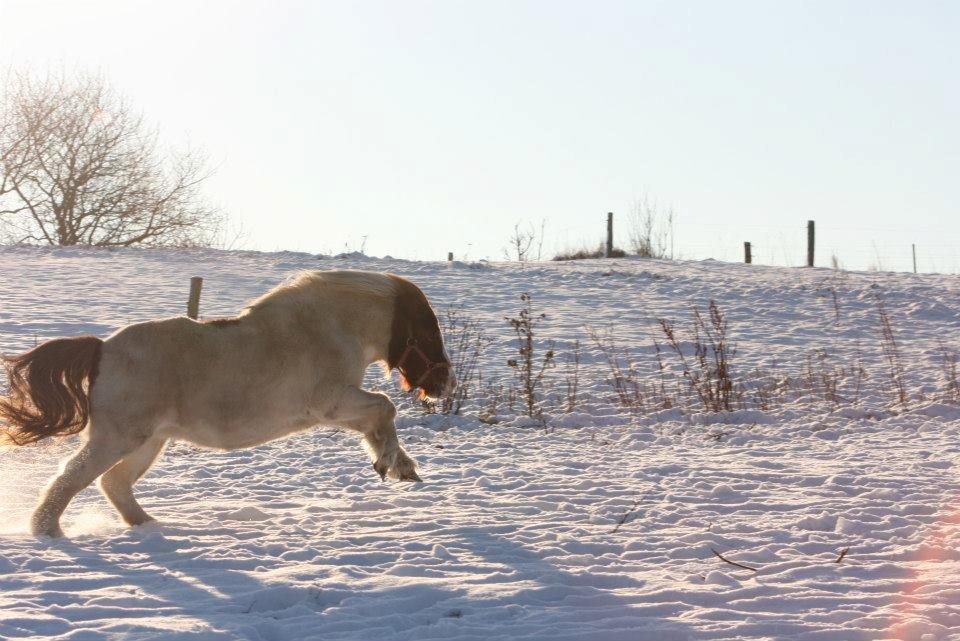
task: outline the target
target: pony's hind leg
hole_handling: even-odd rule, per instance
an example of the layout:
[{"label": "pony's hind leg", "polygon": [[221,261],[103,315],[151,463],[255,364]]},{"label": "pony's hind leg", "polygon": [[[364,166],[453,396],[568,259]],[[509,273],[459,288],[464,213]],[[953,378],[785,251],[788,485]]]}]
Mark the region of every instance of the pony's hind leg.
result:
[{"label": "pony's hind leg", "polygon": [[109,438],[95,438],[92,434],[90,440],[81,447],[65,464],[61,473],[52,480],[43,493],[39,504],[31,518],[31,530],[33,534],[54,537],[64,536],[59,524],[59,519],[74,496],[120,460],[125,455],[137,447],[139,443],[113,436]]},{"label": "pony's hind leg", "polygon": [[333,418],[335,423],[362,433],[375,470],[383,479],[388,475],[392,478],[405,481],[420,481],[414,460],[400,446],[394,423],[396,412],[395,407],[385,395],[351,387],[346,388]]},{"label": "pony's hind leg", "polygon": [[133,486],[151,466],[164,447],[166,440],[162,438],[152,437],[112,467],[100,477],[99,485],[102,492],[116,508],[126,523],[133,526],[153,520],[142,508],[134,497]]}]

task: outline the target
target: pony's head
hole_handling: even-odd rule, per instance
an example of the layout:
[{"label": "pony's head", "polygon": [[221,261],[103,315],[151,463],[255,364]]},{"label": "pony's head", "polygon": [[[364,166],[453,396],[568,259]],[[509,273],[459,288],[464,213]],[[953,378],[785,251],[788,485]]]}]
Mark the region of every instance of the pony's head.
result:
[{"label": "pony's head", "polygon": [[398,276],[390,275],[396,286],[396,292],[387,363],[390,369],[396,368],[400,373],[403,390],[420,388],[422,397],[438,398],[452,391],[456,385],[456,377],[443,343],[443,339],[437,318],[426,297],[418,287],[409,281]]}]

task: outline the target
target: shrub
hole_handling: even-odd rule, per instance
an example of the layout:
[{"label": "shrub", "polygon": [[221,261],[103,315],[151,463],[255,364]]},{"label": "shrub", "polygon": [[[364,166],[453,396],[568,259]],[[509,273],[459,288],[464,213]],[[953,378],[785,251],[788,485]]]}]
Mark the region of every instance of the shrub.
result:
[{"label": "shrub", "polygon": [[[506,259],[524,263],[531,260],[540,261],[542,256],[542,247],[544,242],[546,221],[542,220],[540,225],[539,234],[532,224],[522,227],[519,223],[515,224],[513,233],[509,239],[508,246],[502,250]],[[536,255],[532,252],[536,245]]]},{"label": "shrub", "polygon": [[462,306],[450,306],[440,320],[444,338],[444,342],[449,354],[453,370],[458,382],[456,390],[450,395],[440,399],[438,411],[445,414],[459,414],[464,404],[474,392],[475,387],[480,385],[482,378],[479,364],[480,358],[491,341],[486,335],[478,321],[465,315]]},{"label": "shrub", "polygon": [[662,259],[674,257],[674,233],[675,213],[672,208],[662,209],[655,203],[651,203],[647,196],[635,201],[630,214],[630,248],[633,253],[641,257]]},{"label": "shrub", "polygon": [[546,318],[546,314],[542,313],[537,314],[533,311],[530,293],[523,293],[521,297],[522,307],[517,317],[506,317],[505,319],[512,327],[517,337],[518,343],[517,350],[518,358],[508,360],[507,364],[514,370],[526,416],[542,419],[543,413],[538,401],[538,396],[543,384],[544,376],[547,370],[555,366],[555,354],[551,343],[538,361],[535,351],[535,331],[540,322]]},{"label": "shrub", "polygon": [[696,306],[693,310],[693,329],[692,342],[694,349],[693,359],[688,359],[683,351],[680,340],[673,325],[665,319],[660,319],[660,326],[667,340],[667,344],[679,360],[683,376],[688,382],[691,389],[707,411],[731,411],[735,401],[742,401],[742,386],[735,385],[732,375],[732,360],[736,352],[730,345],[727,339],[727,321],[715,301],[711,300],[708,307],[708,315],[706,319]]},{"label": "shrub", "polygon": [[[590,259],[607,258],[604,244],[602,243],[594,250],[590,250],[583,248],[576,250],[569,250],[553,257],[552,261],[564,261]],[[618,248],[613,248],[611,252],[610,258],[621,258],[626,257],[627,253],[623,250]]]},{"label": "shrub", "polygon": [[609,374],[607,381],[614,391],[619,404],[633,412],[640,412],[651,410],[669,409],[677,404],[676,396],[667,392],[667,369],[664,363],[659,342],[653,341],[657,367],[657,382],[649,381],[625,348],[619,344],[610,328],[603,332],[590,328],[589,332],[590,338],[603,355]]}]

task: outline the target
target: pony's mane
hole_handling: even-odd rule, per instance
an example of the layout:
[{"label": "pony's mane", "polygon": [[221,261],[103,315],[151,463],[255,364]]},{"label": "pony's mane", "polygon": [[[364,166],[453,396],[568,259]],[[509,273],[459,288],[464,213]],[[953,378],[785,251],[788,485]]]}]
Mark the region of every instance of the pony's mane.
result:
[{"label": "pony's mane", "polygon": [[358,294],[363,294],[383,299],[393,299],[397,294],[397,286],[396,277],[381,273],[352,270],[339,270],[337,271],[305,271],[291,277],[262,296],[250,302],[244,309],[243,314],[260,309],[270,304],[297,298],[309,291],[347,291]]}]

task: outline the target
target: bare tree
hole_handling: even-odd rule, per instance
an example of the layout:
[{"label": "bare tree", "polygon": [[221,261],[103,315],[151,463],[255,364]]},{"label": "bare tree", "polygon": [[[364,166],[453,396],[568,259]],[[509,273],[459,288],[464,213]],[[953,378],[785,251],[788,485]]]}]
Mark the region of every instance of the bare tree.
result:
[{"label": "bare tree", "polygon": [[[503,251],[506,260],[514,260],[522,263],[531,260],[540,261],[542,257],[542,248],[544,240],[546,220],[541,220],[539,234],[531,223],[525,227],[521,227],[520,223],[515,224],[513,233],[510,238],[508,246]],[[533,254],[533,247],[536,242],[536,255]]]},{"label": "bare tree", "polygon": [[159,246],[202,246],[214,244],[222,228],[223,216],[201,200],[199,186],[210,175],[202,156],[194,152],[166,155],[159,148],[156,134],[100,76],[84,75],[69,77],[62,74],[39,78],[11,73],[4,79],[0,118],[0,222],[4,223],[12,240],[57,245],[87,245],[121,247],[139,244]]},{"label": "bare tree", "polygon": [[630,247],[634,254],[646,258],[674,258],[674,233],[675,213],[672,207],[664,210],[644,196],[634,202],[630,214]]}]

